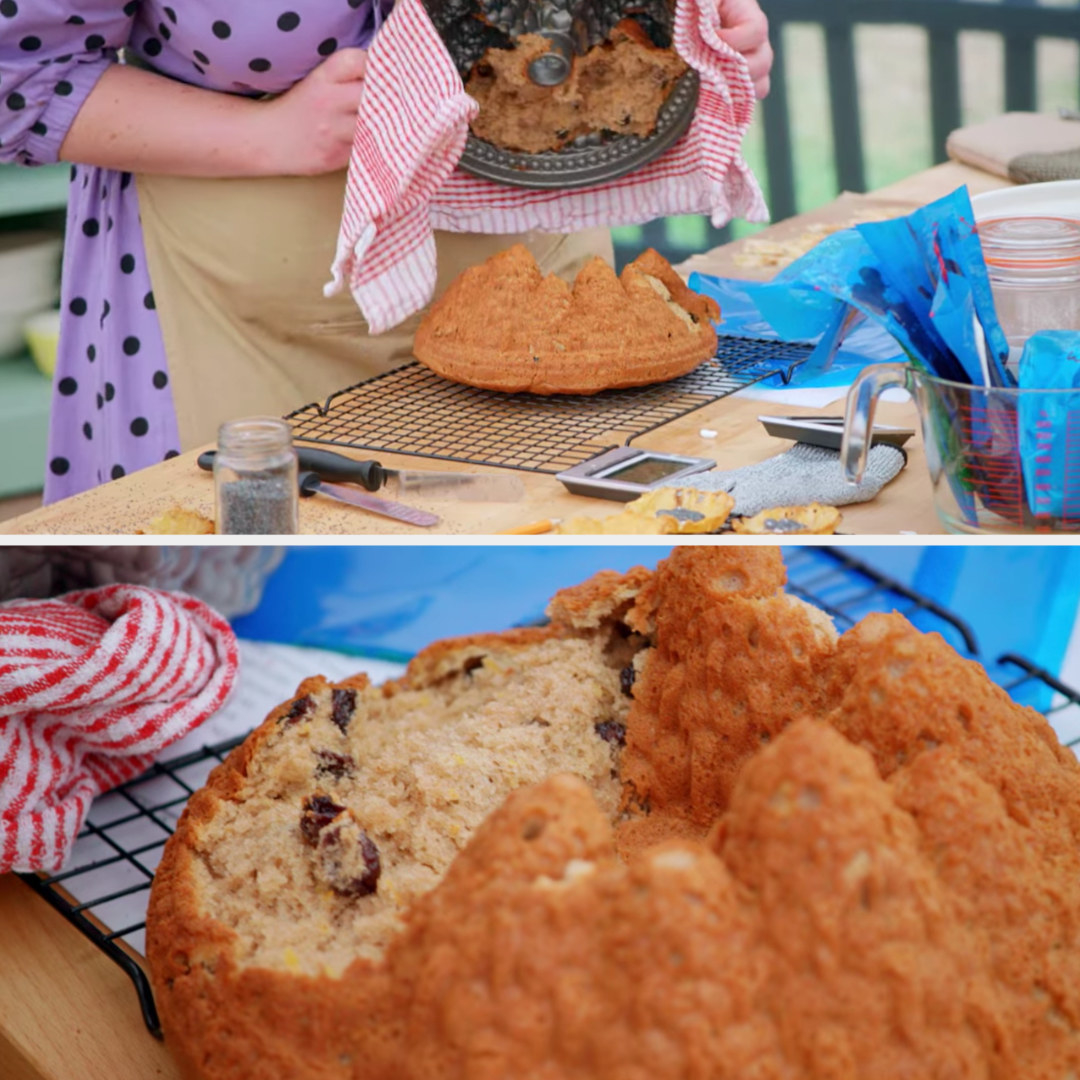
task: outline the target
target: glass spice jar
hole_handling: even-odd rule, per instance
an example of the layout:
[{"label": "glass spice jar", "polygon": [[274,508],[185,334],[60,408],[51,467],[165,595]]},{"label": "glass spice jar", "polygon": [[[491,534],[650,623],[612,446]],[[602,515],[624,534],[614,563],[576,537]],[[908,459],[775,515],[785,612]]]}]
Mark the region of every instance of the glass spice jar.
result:
[{"label": "glass spice jar", "polygon": [[1015,217],[988,220],[979,223],[978,229],[999,321],[1010,345],[1010,364],[1016,365],[1027,340],[1034,333],[1046,330],[1080,330],[1080,220],[1049,217]]},{"label": "glass spice jar", "polygon": [[289,425],[284,420],[268,418],[250,418],[226,422],[219,428],[218,447],[214,462],[217,533],[233,535],[271,535],[298,533],[298,467]]}]

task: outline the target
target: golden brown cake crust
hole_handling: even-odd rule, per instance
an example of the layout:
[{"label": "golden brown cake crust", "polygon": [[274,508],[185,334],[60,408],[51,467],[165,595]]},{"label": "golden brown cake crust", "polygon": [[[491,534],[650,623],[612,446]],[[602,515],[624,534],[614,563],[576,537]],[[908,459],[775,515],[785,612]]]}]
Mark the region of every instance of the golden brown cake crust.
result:
[{"label": "golden brown cake crust", "polygon": [[[654,812],[685,818],[698,828],[707,828],[725,808],[742,765],[794,719],[820,714],[824,704],[820,674],[833,652],[833,640],[781,591],[786,576],[771,548],[713,548],[705,559],[694,548],[683,547],[673,552],[667,572],[656,576],[645,586],[628,623],[655,639],[647,667],[638,678],[627,726],[627,748],[620,767],[629,800]],[[623,841],[641,826],[632,820],[626,824]]]},{"label": "golden brown cake crust", "polygon": [[218,768],[191,801],[157,871],[148,920],[149,961],[167,1038],[188,1075],[206,1080],[257,1078],[631,1080],[688,1078],[795,1080],[907,1076],[940,1080],[1057,1080],[1080,1070],[1080,768],[1040,715],[1018,706],[936,635],[919,633],[898,615],[871,616],[837,641],[819,615],[781,592],[785,571],[774,548],[679,547],[655,572],[603,573],[554,597],[549,627],[443,642],[423,652],[389,694],[405,694],[444,682],[487,651],[501,656],[607,633],[613,650],[630,650],[625,746],[614,758],[625,795],[621,814],[602,811],[593,787],[576,776],[555,775],[513,791],[481,822],[435,886],[415,899],[379,962],[358,959],[337,975],[311,976],[239,962],[237,937],[203,909],[197,878],[205,833],[244,792],[299,700],[331,691],[324,679],[309,680]]},{"label": "golden brown cake crust", "polygon": [[582,584],[562,589],[552,599],[547,610],[553,622],[559,625],[580,629],[597,628],[607,621],[621,619],[642,588],[653,575],[645,567],[636,567],[623,574],[612,571],[601,571]]},{"label": "golden brown cake crust", "polygon": [[487,389],[540,394],[593,394],[606,389],[651,384],[683,375],[714,355],[718,339],[711,323],[721,315],[715,302],[690,291],[662,257],[651,249],[626,266],[619,278],[603,260],[594,258],[582,268],[572,286],[553,275],[543,276],[532,254],[522,245],[516,245],[461,273],[425,316],[414,338],[414,353],[420,361],[447,379]]},{"label": "golden brown cake crust", "polygon": [[415,655],[409,663],[403,676],[384,685],[384,692],[392,693],[406,686],[434,683],[460,670],[462,666],[496,646],[513,648],[525,646],[561,636],[565,631],[564,626],[555,623],[540,627],[524,627],[496,633],[483,633],[441,640],[428,646]]}]

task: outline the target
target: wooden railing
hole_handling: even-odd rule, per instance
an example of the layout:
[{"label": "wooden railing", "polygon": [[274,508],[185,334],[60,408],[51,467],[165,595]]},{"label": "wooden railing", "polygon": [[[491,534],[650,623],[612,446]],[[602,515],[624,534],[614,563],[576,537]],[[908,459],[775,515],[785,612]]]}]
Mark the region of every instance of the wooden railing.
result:
[{"label": "wooden railing", "polygon": [[[962,125],[960,35],[969,30],[999,34],[1004,44],[1004,103],[1006,111],[1033,110],[1037,107],[1037,43],[1046,37],[1080,42],[1080,0],[1059,0],[1055,7],[1035,0],[760,0],[771,24],[771,38],[776,55],[771,94],[761,107],[765,167],[762,175],[774,221],[792,215],[797,209],[797,186],[790,98],[800,89],[791,82],[791,66],[785,53],[785,28],[797,24],[816,24],[824,34],[832,146],[838,190],[866,191],[867,162],[864,150],[863,121],[857,73],[855,31],[861,25],[923,27],[927,39],[932,160],[944,161],[947,134]],[[655,246],[675,262],[693,252],[679,243],[669,221],[659,220],[634,231],[616,234],[620,255],[631,255],[643,246]],[[730,238],[730,229],[705,229],[709,248]],[[1054,103],[1075,106],[1080,100],[1080,75],[1074,101]]]}]

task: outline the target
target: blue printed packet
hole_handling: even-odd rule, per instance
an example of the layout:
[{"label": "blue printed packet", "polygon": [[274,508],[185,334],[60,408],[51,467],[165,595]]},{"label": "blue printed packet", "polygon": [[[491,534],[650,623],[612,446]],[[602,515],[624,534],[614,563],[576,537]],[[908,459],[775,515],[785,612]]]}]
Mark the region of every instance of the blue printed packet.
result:
[{"label": "blue printed packet", "polygon": [[1035,516],[1074,521],[1080,518],[1080,331],[1044,331],[1029,337],[1019,362],[1019,389],[1028,392],[1020,394],[1018,411],[1019,445],[1027,504]]},{"label": "blue printed packet", "polygon": [[[888,331],[914,365],[943,379],[976,385],[986,385],[975,325],[980,325],[986,345],[986,364],[991,386],[1015,385],[1005,366],[1009,347],[996,315],[983,254],[967,189],[961,188],[944,198],[896,220],[860,225],[831,235],[779,274],[772,283],[752,285],[752,296],[760,316],[785,341],[819,340],[842,322],[846,311],[852,307]],[[718,279],[694,274],[690,286],[708,294],[716,294]]]}]

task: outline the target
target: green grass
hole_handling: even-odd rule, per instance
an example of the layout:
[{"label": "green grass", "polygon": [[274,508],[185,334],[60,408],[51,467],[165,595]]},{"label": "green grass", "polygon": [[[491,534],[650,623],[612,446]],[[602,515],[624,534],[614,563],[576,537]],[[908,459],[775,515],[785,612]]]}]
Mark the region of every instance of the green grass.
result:
[{"label": "green grass", "polygon": [[[866,180],[871,192],[933,165],[926,32],[920,28],[907,26],[862,26],[856,28],[856,55]],[[834,164],[824,41],[820,26],[795,23],[785,28],[789,112],[796,179],[797,210],[810,211],[832,200],[839,192]],[[990,119],[1004,110],[1004,49],[1000,35],[969,31],[960,36],[961,112],[965,125]],[[1080,102],[1080,51],[1073,42],[1045,39],[1037,45],[1039,111],[1054,111],[1060,106],[1076,107]],[[704,217],[668,218],[667,231],[670,258],[682,259],[709,246],[708,234]],[[744,155],[769,197],[760,110],[744,143]],[[632,253],[642,246],[638,227],[614,229],[617,246]],[[733,222],[732,231],[737,238],[758,230],[744,222]],[[1058,0],[1059,6],[1074,6],[1067,0]]]}]

